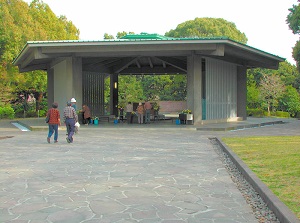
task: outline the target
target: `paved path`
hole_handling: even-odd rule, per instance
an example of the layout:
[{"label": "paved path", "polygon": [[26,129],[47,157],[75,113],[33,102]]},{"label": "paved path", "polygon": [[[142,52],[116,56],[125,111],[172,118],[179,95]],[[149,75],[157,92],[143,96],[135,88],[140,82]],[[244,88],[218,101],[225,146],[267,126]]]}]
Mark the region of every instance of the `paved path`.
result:
[{"label": "paved path", "polygon": [[80,130],[79,134],[75,135],[73,144],[68,144],[65,139],[65,129],[60,130],[59,142],[48,144],[46,140],[47,131],[36,131],[22,132],[7,122],[0,121],[0,189],[0,222],[28,223],[77,222],[91,223],[98,222],[112,222],[125,223],[130,222],[153,223],[160,222],[164,223],[199,222],[257,222],[250,208],[230,178],[209,140],[209,137],[261,135],[300,135],[299,121],[290,119],[288,123],[260,128],[226,132],[197,131],[192,128],[179,128],[166,125],[155,126],[151,125],[117,126],[83,126]]}]

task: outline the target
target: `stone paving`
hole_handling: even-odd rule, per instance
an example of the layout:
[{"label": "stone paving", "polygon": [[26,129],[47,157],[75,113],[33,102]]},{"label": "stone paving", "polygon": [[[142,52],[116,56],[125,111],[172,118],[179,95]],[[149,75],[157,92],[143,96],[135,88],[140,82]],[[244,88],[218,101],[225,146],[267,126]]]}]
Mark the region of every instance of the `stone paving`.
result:
[{"label": "stone paving", "polygon": [[237,222],[257,222],[249,206],[230,178],[209,139],[213,136],[239,136],[255,134],[283,134],[287,133],[300,135],[298,120],[282,125],[277,125],[261,128],[227,132],[196,131],[192,128],[174,128],[150,125],[116,126],[112,124],[108,127],[82,126],[79,133],[74,137],[74,143],[68,144],[65,139],[65,129],[59,130],[59,142],[47,144],[47,131],[35,131],[23,132],[17,129],[7,122],[0,122],[0,218],[0,222],[29,223],[82,222],[86,223],[103,222],[112,222],[125,223],[130,222],[153,223],[210,222],[214,223]]}]

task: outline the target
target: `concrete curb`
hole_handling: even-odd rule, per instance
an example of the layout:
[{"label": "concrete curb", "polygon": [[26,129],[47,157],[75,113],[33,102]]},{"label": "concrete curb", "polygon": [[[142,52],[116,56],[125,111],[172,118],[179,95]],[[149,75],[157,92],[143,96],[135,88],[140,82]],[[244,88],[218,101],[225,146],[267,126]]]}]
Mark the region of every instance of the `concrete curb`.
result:
[{"label": "concrete curb", "polygon": [[230,157],[232,161],[236,166],[245,178],[252,186],[265,202],[270,209],[271,210],[272,210],[281,223],[300,223],[300,221],[294,213],[292,213],[290,209],[282,202],[273,193],[248,167],[239,157],[218,138],[215,138],[217,142],[224,152]]},{"label": "concrete curb", "polygon": [[271,121],[273,122],[268,122],[253,124],[248,124],[240,125],[225,127],[201,127],[196,128],[197,130],[202,131],[229,131],[240,130],[250,128],[255,128],[267,126],[278,124],[283,124],[286,122],[280,121]]}]

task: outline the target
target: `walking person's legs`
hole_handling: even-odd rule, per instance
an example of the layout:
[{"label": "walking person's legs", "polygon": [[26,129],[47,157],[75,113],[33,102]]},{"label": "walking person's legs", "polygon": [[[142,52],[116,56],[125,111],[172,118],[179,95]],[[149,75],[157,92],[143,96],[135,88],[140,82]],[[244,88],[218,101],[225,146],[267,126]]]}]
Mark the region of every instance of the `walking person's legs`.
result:
[{"label": "walking person's legs", "polygon": [[66,119],[66,126],[68,130],[68,137],[66,139],[68,143],[72,143],[73,141],[73,137],[75,130],[75,120],[73,119]]},{"label": "walking person's legs", "polygon": [[143,123],[143,119],[141,118],[143,118],[143,114],[138,114],[138,123],[141,124]]},{"label": "walking person's legs", "polygon": [[144,115],[143,114],[139,114],[140,116],[140,124],[143,124],[144,119]]},{"label": "walking person's legs", "polygon": [[69,125],[70,131],[68,137],[68,138],[71,144],[73,141],[73,136],[75,132],[75,120],[73,119],[69,119]]},{"label": "walking person's legs", "polygon": [[49,124],[48,127],[49,129],[47,138],[47,142],[50,143],[50,139],[53,134],[54,130],[54,125],[53,124]]},{"label": "walking person's legs", "polygon": [[146,111],[146,118],[145,123],[150,123],[150,111],[148,108]]},{"label": "walking person's legs", "polygon": [[131,113],[129,112],[126,113],[127,123],[129,124],[131,121]]},{"label": "walking person's legs", "polygon": [[58,140],[58,124],[56,124],[53,126],[54,132],[54,142],[56,143]]}]

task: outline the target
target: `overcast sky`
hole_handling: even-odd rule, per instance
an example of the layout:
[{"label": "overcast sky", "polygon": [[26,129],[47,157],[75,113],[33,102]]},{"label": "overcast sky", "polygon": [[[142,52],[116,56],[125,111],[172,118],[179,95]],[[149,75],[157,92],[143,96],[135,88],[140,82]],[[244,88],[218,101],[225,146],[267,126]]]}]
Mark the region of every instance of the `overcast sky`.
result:
[{"label": "overcast sky", "polygon": [[[144,32],[151,33],[156,33],[162,35],[171,30],[176,28],[180,23],[202,17],[222,18],[228,21],[236,24],[237,29],[244,33],[248,39],[247,45],[287,59],[289,63],[296,64],[292,57],[292,48],[295,44],[299,36],[293,34],[286,23],[286,18],[289,13],[288,9],[292,7],[293,4],[298,5],[297,0],[204,0],[187,0],[183,1],[171,0],[150,0],[146,1],[140,0],[114,0],[110,1],[94,0],[43,0],[43,2],[49,5],[52,10],[57,16],[64,15],[80,30],[80,40],[102,40],[105,32],[116,37],[117,32],[122,32],[122,31],[138,33]],[[24,0],[29,3],[32,0]]]}]

